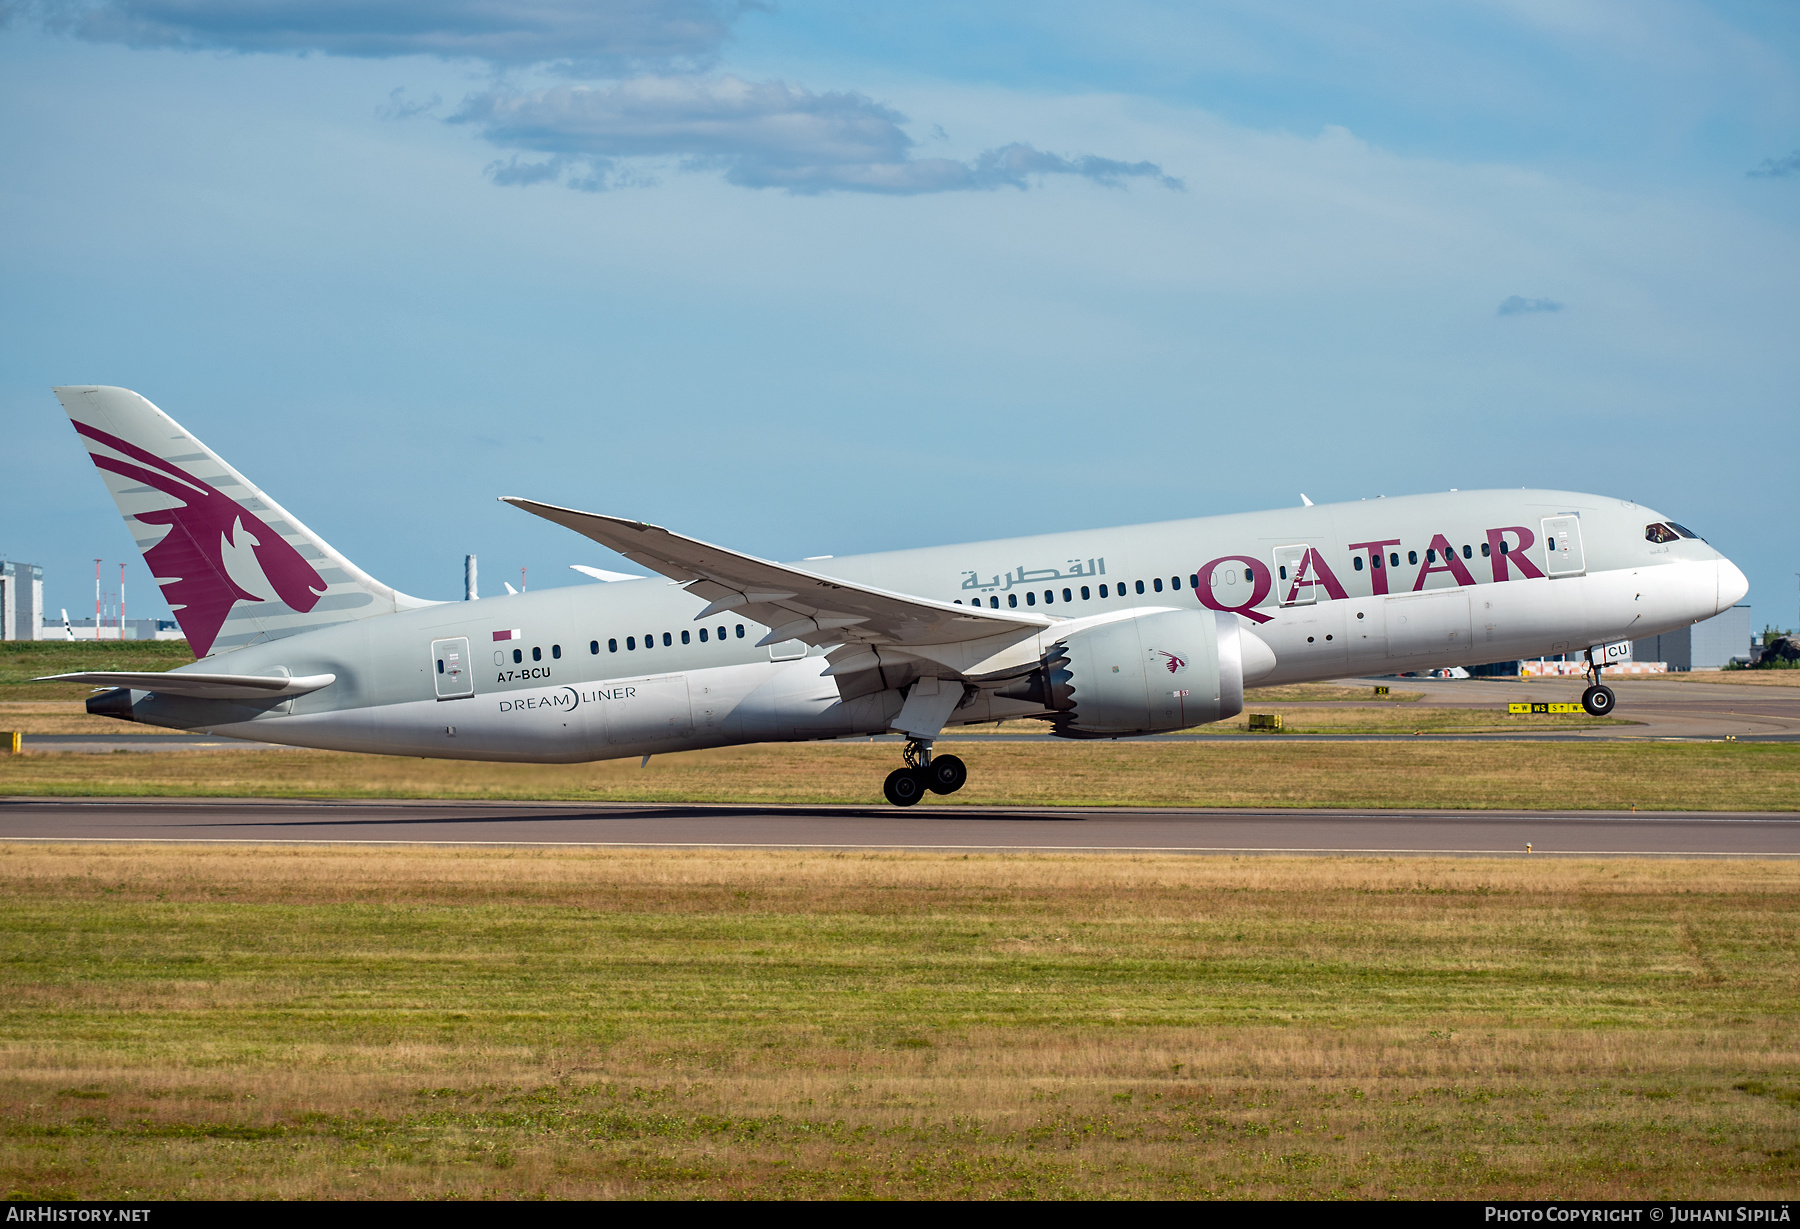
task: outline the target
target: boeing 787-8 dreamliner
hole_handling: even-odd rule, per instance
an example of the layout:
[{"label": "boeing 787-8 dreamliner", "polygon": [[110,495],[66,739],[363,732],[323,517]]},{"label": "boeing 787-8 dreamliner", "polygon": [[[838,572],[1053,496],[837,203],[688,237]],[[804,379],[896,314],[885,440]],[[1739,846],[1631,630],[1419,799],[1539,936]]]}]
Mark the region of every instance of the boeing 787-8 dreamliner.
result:
[{"label": "boeing 787-8 dreamliner", "polygon": [[1630,500],[1550,490],[1448,492],[1043,535],[783,564],[716,546],[643,522],[506,496],[506,502],[606,546],[662,576],[445,604],[408,597],[363,572],[142,396],[122,388],[56,389],[199,660],[167,673],[88,672],[55,677],[107,688],[88,699],[88,711],[130,721],[289,745],[384,754],[485,760],[576,762],[760,742],[904,734],[906,749],[883,789],[896,806],[960,789],[968,769],[955,755],[932,755],[933,739],[959,725],[1035,717],[1063,738],[1114,738],[1190,728],[1240,713],[1246,687],[1552,655],[1587,655],[1592,676],[1583,705],[1598,716],[1614,706],[1598,670],[1635,640],[1703,620],[1735,604],[1748,590],[1741,571],[1687,528]]}]

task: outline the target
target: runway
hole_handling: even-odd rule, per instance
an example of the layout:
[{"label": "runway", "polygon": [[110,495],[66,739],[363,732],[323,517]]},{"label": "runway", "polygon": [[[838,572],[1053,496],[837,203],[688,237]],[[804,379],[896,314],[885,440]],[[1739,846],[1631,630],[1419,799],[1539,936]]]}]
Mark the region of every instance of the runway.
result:
[{"label": "runway", "polygon": [[1184,809],[1162,808],[983,808],[928,805],[911,811],[858,807],[588,803],[0,798],[0,840],[39,840],[599,846],[973,851],[1374,854],[1523,854],[1544,855],[1800,857],[1800,816],[1793,813],[1678,813]]}]

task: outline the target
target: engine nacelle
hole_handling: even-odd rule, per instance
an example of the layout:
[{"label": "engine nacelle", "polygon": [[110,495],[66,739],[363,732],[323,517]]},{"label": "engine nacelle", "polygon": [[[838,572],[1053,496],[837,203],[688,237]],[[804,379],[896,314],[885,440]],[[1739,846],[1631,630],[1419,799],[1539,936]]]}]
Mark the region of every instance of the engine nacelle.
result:
[{"label": "engine nacelle", "polygon": [[1031,674],[997,691],[998,696],[1038,703],[1057,713],[1055,733],[1067,737],[1106,737],[1176,730],[1228,718],[1242,712],[1245,677],[1260,678],[1276,665],[1272,651],[1255,635],[1240,631],[1235,615],[1199,610],[1155,612],[1079,630],[1060,640]]}]

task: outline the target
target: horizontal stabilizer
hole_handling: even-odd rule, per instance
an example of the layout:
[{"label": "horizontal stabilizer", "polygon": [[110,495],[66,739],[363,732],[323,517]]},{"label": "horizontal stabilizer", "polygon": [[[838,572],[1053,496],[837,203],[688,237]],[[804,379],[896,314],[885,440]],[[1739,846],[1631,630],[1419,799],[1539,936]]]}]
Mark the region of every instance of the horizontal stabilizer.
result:
[{"label": "horizontal stabilizer", "polygon": [[200,673],[185,671],[166,672],[82,672],[43,677],[32,681],[60,682],[119,688],[204,699],[276,699],[307,694],[336,682],[334,673],[298,677]]}]

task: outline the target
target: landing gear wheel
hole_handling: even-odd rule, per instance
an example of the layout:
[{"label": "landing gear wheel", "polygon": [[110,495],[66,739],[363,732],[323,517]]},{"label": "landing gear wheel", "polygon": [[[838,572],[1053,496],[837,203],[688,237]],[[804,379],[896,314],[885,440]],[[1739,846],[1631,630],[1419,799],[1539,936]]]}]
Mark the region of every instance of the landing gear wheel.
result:
[{"label": "landing gear wheel", "polygon": [[927,785],[924,772],[908,768],[899,768],[890,773],[884,783],[883,792],[889,802],[898,807],[909,807],[920,801],[926,791]]},{"label": "landing gear wheel", "polygon": [[1584,691],[1581,702],[1584,710],[1590,715],[1598,717],[1611,715],[1616,703],[1614,694],[1611,689],[1603,685],[1592,685]]},{"label": "landing gear wheel", "polygon": [[941,795],[951,794],[963,787],[967,778],[967,770],[963,760],[953,755],[935,756],[923,771],[925,775],[927,787],[934,793]]}]

